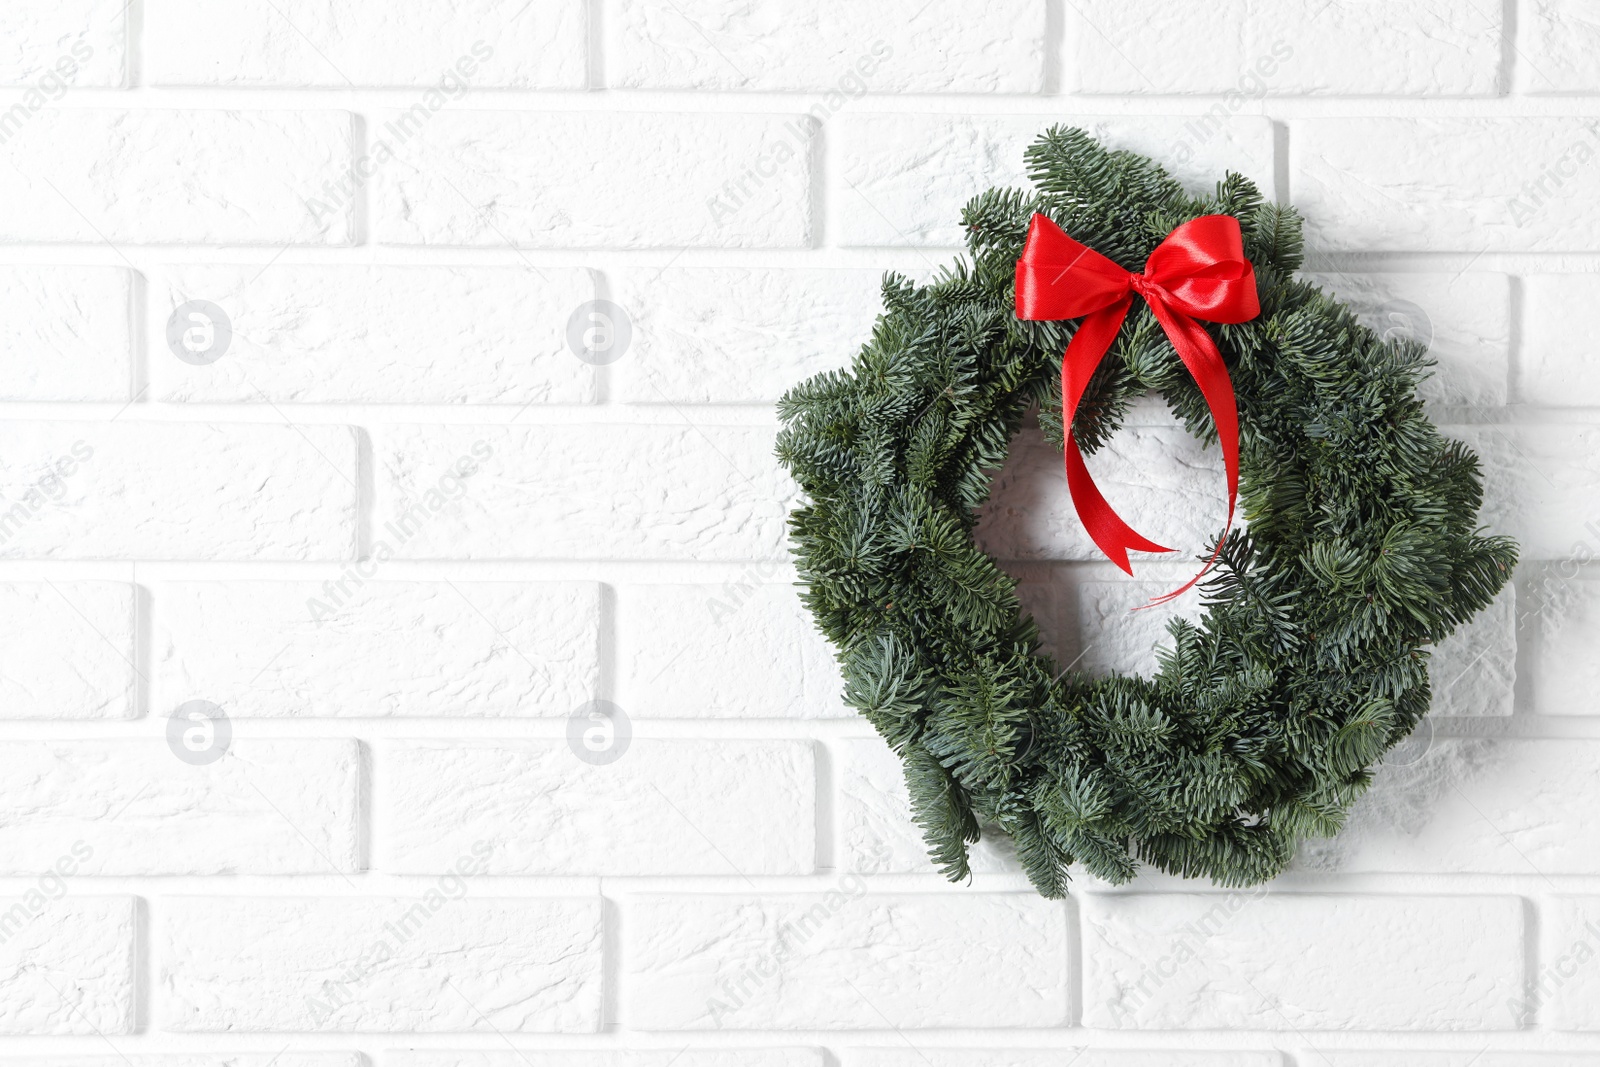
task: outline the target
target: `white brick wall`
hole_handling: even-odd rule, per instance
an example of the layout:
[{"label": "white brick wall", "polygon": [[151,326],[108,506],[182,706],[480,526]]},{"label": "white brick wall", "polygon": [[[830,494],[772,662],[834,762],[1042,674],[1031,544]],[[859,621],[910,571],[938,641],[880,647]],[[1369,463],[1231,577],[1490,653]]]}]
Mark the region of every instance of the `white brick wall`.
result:
[{"label": "white brick wall", "polygon": [[225,360],[203,366],[172,359],[155,360],[148,369],[153,400],[196,403],[274,403],[581,404],[594,402],[596,369],[571,358],[564,325],[571,309],[595,297],[592,273],[580,268],[427,267],[271,265],[264,262],[245,265],[175,265],[159,278],[148,345],[164,346],[166,321],[186,302],[200,298],[224,303],[233,334]]},{"label": "white brick wall", "polygon": [[130,271],[115,267],[11,266],[0,270],[0,343],[13,357],[1,387],[3,399],[15,401],[126,401],[130,395],[133,300]]},{"label": "white brick wall", "polygon": [[347,175],[352,144],[352,115],[335,110],[46,109],[29,119],[19,119],[20,128],[0,146],[0,194],[12,206],[0,226],[0,240],[9,243],[69,242],[115,248],[117,243],[226,245],[349,244],[353,234],[348,211],[319,211],[308,201],[325,183]]},{"label": "white brick wall", "polygon": [[381,1032],[593,1032],[601,1027],[602,989],[602,906],[596,897],[492,898],[471,880],[481,868],[481,856],[469,847],[418,897],[173,897],[153,918],[152,947],[162,960],[153,978],[161,1002],[157,1023],[166,1030],[216,1032],[376,1031]]},{"label": "white brick wall", "polygon": [[1261,1028],[1275,1030],[1497,1030],[1514,1028],[1516,1021],[1502,1006],[1522,994],[1522,910],[1516,898],[1280,894],[1258,889],[1224,894],[1196,894],[1177,899],[1165,894],[1121,894],[1090,897],[1084,905],[1084,1022],[1091,1027],[1146,1029]]},{"label": "white brick wall", "polygon": [[585,84],[584,7],[580,0],[546,0],[507,12],[496,0],[386,10],[378,19],[358,0],[253,0],[221,10],[195,0],[152,0],[147,10],[146,61],[151,84],[170,86],[290,86],[435,87],[441,84],[519,89],[581,89]]},{"label": "white brick wall", "polygon": [[[368,581],[352,566],[330,581],[176,583],[162,587],[153,627],[155,644],[154,704],[166,713],[189,699],[208,699],[251,716],[503,716],[564,715],[595,690],[598,671],[599,590],[593,583],[404,582]],[[342,664],[336,685],[326,676],[331,663]]]},{"label": "white brick wall", "polygon": [[[0,18],[0,1067],[1600,1067],[1600,370],[1600,14],[1581,0],[878,0],[412,0],[10,0]],[[966,197],[1023,178],[1022,147],[1058,120],[1155,156],[1197,189],[1235,168],[1306,213],[1308,271],[1380,332],[1429,340],[1439,368],[1423,393],[1438,422],[1484,457],[1487,524],[1521,538],[1527,563],[1487,613],[1433,652],[1434,715],[1380,767],[1341,837],[1310,844],[1270,888],[1235,892],[1148,874],[1118,890],[1081,876],[1063,904],[1032,895],[1004,838],[975,847],[971,885],[948,886],[925,859],[895,758],[841,702],[835,661],[797,600],[783,539],[795,491],[772,456],[775,398],[801,377],[844,364],[872,327],[884,270],[926,278],[956,254]],[[1149,561],[1131,582],[1100,558],[1074,521],[1054,450],[1025,430],[998,480],[979,537],[1014,571],[1053,655],[1091,671],[1152,669],[1169,613],[1127,610],[1188,577],[1184,565]],[[1192,551],[1222,518],[1221,469],[1154,400],[1090,463],[1140,530]]]}]

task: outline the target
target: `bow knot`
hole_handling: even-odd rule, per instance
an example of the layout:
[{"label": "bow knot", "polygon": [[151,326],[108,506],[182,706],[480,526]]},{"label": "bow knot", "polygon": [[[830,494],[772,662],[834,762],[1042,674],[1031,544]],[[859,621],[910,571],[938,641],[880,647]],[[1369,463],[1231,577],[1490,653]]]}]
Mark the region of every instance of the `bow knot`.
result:
[{"label": "bow knot", "polygon": [[[1131,307],[1133,293],[1143,298],[1201,389],[1210,410],[1225,461],[1229,505],[1226,531],[1231,527],[1236,506],[1239,462],[1236,400],[1227,370],[1213,340],[1197,320],[1240,324],[1260,314],[1253,269],[1244,255],[1239,221],[1230,215],[1205,215],[1177,226],[1149,255],[1142,273],[1130,272],[1067,235],[1045,215],[1034,214],[1016,272],[1016,315],[1024,320],[1057,320],[1083,317],[1062,358],[1062,388],[1065,465],[1071,497],[1088,533],[1108,558],[1131,575],[1128,550],[1171,552],[1138,534],[1109,507],[1090,476],[1070,427],[1084,392]],[[1222,545],[1222,538],[1201,571],[1183,587],[1155,600],[1162,603],[1188,590],[1211,568]]]},{"label": "bow knot", "polygon": [[1161,286],[1143,274],[1129,274],[1129,287],[1135,292],[1148,300],[1152,291],[1158,299],[1167,299],[1169,296]]}]

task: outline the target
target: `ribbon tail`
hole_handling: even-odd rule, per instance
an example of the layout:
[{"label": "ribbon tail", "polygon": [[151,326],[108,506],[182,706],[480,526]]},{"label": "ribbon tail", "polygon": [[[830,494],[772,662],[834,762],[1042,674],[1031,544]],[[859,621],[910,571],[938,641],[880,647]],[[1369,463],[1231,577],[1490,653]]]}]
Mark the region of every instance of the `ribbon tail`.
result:
[{"label": "ribbon tail", "polygon": [[1222,538],[1218,539],[1216,547],[1199,572],[1182,586],[1159,596],[1151,598],[1147,603],[1131,610],[1138,611],[1166,604],[1179,597],[1197,584],[1209,571],[1214,564],[1226,539],[1227,531],[1225,530]]},{"label": "ribbon tail", "polygon": [[1108,504],[1090,475],[1075,438],[1068,434],[1064,450],[1066,475],[1074,506],[1087,533],[1100,550],[1125,573],[1133,575],[1127,551],[1169,552],[1173,549],[1152,542],[1132,529]]},{"label": "ribbon tail", "polygon": [[1239,474],[1238,418],[1235,394],[1224,362],[1210,335],[1193,318],[1173,310],[1160,300],[1148,300],[1149,306],[1207,401],[1224,459],[1228,493],[1228,511],[1226,524],[1212,552],[1198,573],[1181,587],[1151,600],[1144,608],[1164,604],[1186,592],[1204,577],[1214,565],[1232,527],[1236,511]]},{"label": "ribbon tail", "polygon": [[1063,357],[1062,384],[1065,471],[1074,506],[1087,533],[1100,550],[1125,573],[1132,574],[1128,551],[1168,552],[1172,550],[1152,542],[1135,531],[1114,511],[1102,495],[1089,472],[1071,427],[1083,395],[1102,358],[1109,349],[1131,305],[1131,294],[1116,303],[1087,316],[1074,334]]}]

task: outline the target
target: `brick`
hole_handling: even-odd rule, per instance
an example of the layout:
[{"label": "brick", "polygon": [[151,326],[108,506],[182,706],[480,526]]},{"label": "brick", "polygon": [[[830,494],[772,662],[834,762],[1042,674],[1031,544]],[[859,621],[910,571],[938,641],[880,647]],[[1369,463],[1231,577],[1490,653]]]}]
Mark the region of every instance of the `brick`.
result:
[{"label": "brick", "polygon": [[48,109],[29,119],[0,148],[0,198],[11,207],[0,221],[0,243],[26,242],[311,245],[349,245],[355,232],[349,203],[332,207],[314,202],[325,183],[347,181],[351,173],[352,123],[348,113],[333,111],[285,111]]},{"label": "brick", "polygon": [[842,1056],[843,1067],[1061,1067],[1065,1064],[1071,1067],[1285,1067],[1282,1054],[1271,1051],[1136,1050],[1091,1048],[1075,1043],[1071,1047],[1050,1049],[947,1049],[931,1048],[919,1042],[916,1049],[897,1048],[847,1049]]},{"label": "brick", "polygon": [[829,114],[864,93],[1037,93],[1044,87],[1045,7],[1034,0],[1002,0],[979,9],[951,0],[866,5],[827,0],[798,9],[770,0],[753,3],[700,0],[666,8],[640,0],[620,0],[607,15],[608,83],[619,88],[783,91],[809,90],[827,94],[819,105]]},{"label": "brick", "polygon": [[155,628],[156,710],[162,715],[189,699],[206,699],[222,705],[231,715],[280,717],[487,716],[563,716],[593,697],[598,680],[599,589],[592,583],[428,582],[368,581],[362,572],[382,573],[376,557],[326,581],[259,581],[168,583],[158,590]]},{"label": "brick", "polygon": [[[837,159],[830,196],[838,211],[837,240],[847,246],[953,246],[965,244],[959,216],[966,201],[991,187],[1028,187],[1022,152],[1053,124],[1047,116],[850,115],[828,126],[829,156]],[[1260,117],[1236,116],[1219,123],[1171,118],[1101,118],[1073,116],[1072,120],[1111,147],[1151,154],[1194,190],[1211,192],[1226,170],[1235,170],[1254,181],[1270,196],[1273,185],[1273,136],[1270,122]]]},{"label": "brick", "polygon": [[359,870],[358,829],[359,753],[354,740],[290,741],[237,738],[217,762],[196,766],[180,760],[163,740],[8,742],[0,745],[5,765],[14,771],[0,789],[0,870],[17,875],[53,869],[87,875],[140,875],[341,873]]},{"label": "brick", "polygon": [[136,673],[134,589],[129,584],[93,581],[0,584],[0,719],[124,719],[136,715],[134,691]]},{"label": "brick", "polygon": [[615,396],[637,404],[700,403],[771,403],[800,381],[820,372],[845,367],[868,339],[880,308],[881,271],[857,269],[687,268],[623,268],[615,274],[615,298],[632,319],[633,346],[611,371]]},{"label": "brick", "polygon": [[[387,113],[368,131],[379,180],[371,201],[375,233],[380,242],[405,245],[516,246],[551,248],[804,247],[810,245],[810,121],[797,116],[712,114],[536,113],[448,112],[432,120]],[[385,150],[394,154],[395,162],[376,163]]]},{"label": "brick", "polygon": [[497,1051],[431,1051],[411,1050],[390,1052],[381,1059],[381,1067],[825,1067],[821,1049],[799,1048],[726,1049],[685,1049],[625,1049],[541,1051],[537,1050]]},{"label": "brick", "polygon": [[118,268],[34,266],[0,268],[0,348],[9,368],[0,386],[0,399],[12,401],[50,401],[117,402],[129,400],[132,369],[131,301],[132,272]]},{"label": "brick", "polygon": [[[1441,425],[1443,435],[1465,442],[1478,456],[1486,496],[1477,520],[1492,533],[1512,535],[1520,542],[1524,559],[1562,559],[1573,555],[1575,545],[1600,538],[1600,530],[1579,502],[1600,489],[1600,459],[1595,459],[1590,440],[1600,429],[1583,425],[1506,425]],[[1111,505],[1138,531],[1177,550],[1171,557],[1130,553],[1138,576],[1172,573],[1177,579],[1158,592],[1176,587],[1194,573],[1166,560],[1203,558],[1226,520],[1226,495],[1220,455],[1176,425],[1157,423],[1149,415],[1159,410],[1148,402],[1139,405],[1108,444],[1086,461]],[[1013,439],[1007,461],[993,479],[991,496],[981,510],[976,542],[998,560],[1103,562],[1104,558],[1084,532],[1072,504],[1061,467],[1060,453],[1035,426],[1027,426]],[[1103,611],[1090,604],[1080,618],[1089,629],[1112,623],[1124,611],[1120,604]],[[1134,622],[1145,629],[1124,639],[1124,648],[1146,648],[1160,629],[1151,619]],[[1101,669],[1153,669],[1154,660],[1124,661],[1112,654],[1108,660],[1087,660]],[[1476,630],[1460,639],[1478,651],[1489,632]],[[1479,626],[1500,627],[1499,614]]]},{"label": "brick", "polygon": [[365,1067],[366,1062],[359,1053],[308,1053],[292,1052],[287,1049],[277,1054],[267,1053],[239,1055],[227,1052],[200,1053],[122,1054],[30,1057],[26,1060],[0,1059],[0,1067]]},{"label": "brick", "polygon": [[163,899],[152,938],[158,962],[155,1018],[162,1029],[187,1032],[595,1032],[601,1011],[601,910],[598,898],[482,899],[470,873],[476,858],[469,853],[425,891],[405,898],[225,897]]},{"label": "brick", "polygon": [[1231,893],[1083,895],[1084,1026],[1149,1029],[1370,1030],[1513,1030],[1503,1003],[1522,994],[1522,902],[1511,897],[1363,896],[1284,895],[1259,888]]},{"label": "brick", "polygon": [[[932,873],[938,869],[927,859],[927,847],[913,819],[901,758],[879,737],[842,739],[833,745],[837,764],[838,795],[835,800],[840,867],[864,875],[879,873]],[[980,873],[1017,871],[1018,867],[1009,838],[986,826],[983,838],[969,849],[971,869]]]},{"label": "brick", "polygon": [[843,681],[830,645],[817,629],[793,585],[773,583],[779,564],[755,565],[723,585],[627,585],[618,590],[618,646],[619,700],[640,718],[841,718],[856,714],[842,702]]},{"label": "brick", "polygon": [[1518,8],[1518,91],[1533,93],[1593,93],[1600,83],[1600,23],[1591,7],[1580,0],[1535,0]]},{"label": "brick", "polygon": [[625,903],[623,922],[622,1023],[629,1028],[660,1030],[747,1029],[885,1029],[1060,1026],[1066,1022],[1068,935],[1063,907],[1030,894],[901,895],[876,892],[868,880],[852,873],[817,893],[702,896],[644,896]]},{"label": "brick", "polygon": [[1171,576],[1160,580],[1085,581],[1078,584],[1078,643],[1083,652],[1074,669],[1092,675],[1126,674],[1152,677],[1159,672],[1158,649],[1171,649],[1173,642],[1166,626],[1175,618],[1197,619],[1205,610],[1195,589],[1165,605],[1150,605],[1150,600],[1182,586],[1189,576],[1178,576],[1168,565],[1161,565],[1161,572]]},{"label": "brick", "polygon": [[1600,747],[1593,741],[1424,738],[1415,743],[1426,751],[1400,750],[1377,768],[1374,784],[1353,808],[1345,829],[1335,838],[1305,842],[1297,862],[1310,869],[1356,872],[1376,871],[1427,874],[1456,873],[1550,876],[1600,873],[1600,845],[1584,829],[1600,793],[1592,772]]},{"label": "brick", "polygon": [[1370,118],[1293,120],[1290,186],[1294,202],[1306,220],[1307,247],[1323,250],[1467,252],[1584,251],[1600,243],[1600,208],[1595,207],[1600,189],[1600,138],[1586,118],[1567,117],[1461,118]]},{"label": "brick", "polygon": [[1467,272],[1452,274],[1377,274],[1321,271],[1305,277],[1348,304],[1363,323],[1386,339],[1404,338],[1428,344],[1430,357],[1439,364],[1418,390],[1427,401],[1454,406],[1497,407],[1507,404],[1511,337],[1510,280],[1506,275],[1486,272]]},{"label": "brick", "polygon": [[1438,644],[1431,654],[1429,668],[1433,696],[1430,714],[1437,716],[1505,716],[1513,714],[1517,650],[1517,610],[1515,589],[1509,582],[1486,608]]},{"label": "brick", "polygon": [[1549,422],[1536,425],[1442,426],[1445,435],[1466,442],[1480,458],[1485,495],[1478,519],[1491,533],[1510,535],[1518,541],[1523,560],[1563,560],[1590,552],[1600,532],[1589,503],[1600,489],[1600,458],[1593,450],[1600,441],[1600,427]]},{"label": "brick", "polygon": [[1575,1052],[1496,1051],[1477,1049],[1450,1052],[1394,1051],[1343,1051],[1318,1048],[1312,1057],[1315,1062],[1324,1063],[1329,1067],[1600,1067],[1600,1055]]},{"label": "brick", "polygon": [[[1596,694],[1600,692],[1600,667],[1593,662],[1592,650],[1600,630],[1600,582],[1579,578],[1575,563],[1566,563],[1551,569],[1537,593],[1530,595],[1530,608],[1536,628],[1534,664],[1532,670],[1535,708],[1540,715],[1587,716],[1596,714]],[[1590,557],[1581,552],[1573,554],[1579,561]]]},{"label": "brick", "polygon": [[0,17],[0,84],[28,86],[30,93],[13,95],[7,109],[13,114],[18,106],[35,113],[73,88],[88,87],[121,88],[125,83],[127,17],[128,5],[122,0],[56,0],[7,4]]},{"label": "brick", "polygon": [[0,898],[0,985],[8,991],[0,1006],[0,1034],[102,1036],[133,1031],[136,908],[134,898],[67,896],[71,887],[59,877],[42,873],[35,882],[16,894]]},{"label": "brick", "polygon": [[247,0],[221,11],[198,0],[153,0],[145,17],[146,63],[153,85],[427,87],[426,105],[434,109],[479,87],[502,89],[583,89],[586,84],[585,14],[581,0],[541,0],[536,5],[509,0],[483,0],[400,9],[375,7],[353,0]]},{"label": "brick", "polygon": [[803,742],[667,741],[632,739],[625,727],[615,743],[628,745],[614,762],[592,765],[562,741],[411,742],[382,745],[377,756],[382,768],[377,806],[380,823],[388,829],[378,866],[387,871],[426,873],[446,869],[477,840],[490,846],[484,872],[497,875],[771,875],[812,873],[815,863],[816,783],[813,747]]},{"label": "brick", "polygon": [[[1373,2],[1331,3],[1326,0],[1290,0],[1266,6],[1240,1],[1183,0],[1179,2],[1091,0],[1074,11],[1075,70],[1080,91],[1125,94],[1222,94],[1209,113],[1228,115],[1267,95],[1482,96],[1498,93],[1503,26],[1500,9],[1480,9],[1448,0],[1400,6]],[[1350,55],[1361,55],[1359,64],[1347,61]]]},{"label": "brick", "polygon": [[[1080,669],[1091,674],[1125,673],[1153,676],[1160,670],[1156,649],[1173,647],[1167,625],[1175,618],[1199,619],[1205,611],[1198,589],[1166,604],[1146,607],[1152,599],[1181,586],[1193,573],[1165,564],[1163,580],[1084,582],[1078,586]],[[1507,585],[1487,608],[1455,631],[1432,651],[1429,667],[1433,693],[1432,714],[1438,716],[1511,715],[1513,707],[1517,642],[1515,592]]]},{"label": "brick", "polygon": [[1600,373],[1593,368],[1593,344],[1583,314],[1600,296],[1600,278],[1579,274],[1536,274],[1523,279],[1522,343],[1519,350],[1516,395],[1520,402],[1555,407],[1589,407],[1600,405]]},{"label": "brick", "polygon": [[[568,318],[595,295],[592,274],[579,268],[328,266],[274,263],[267,266],[183,265],[165,269],[151,315],[150,370],[153,397],[163,401],[268,403],[508,404],[589,403],[595,399],[595,369],[575,356],[567,341]],[[182,305],[200,298],[218,305],[229,320],[231,340],[219,359],[199,366],[169,351],[166,324]]]},{"label": "brick", "polygon": [[1039,654],[1049,658],[1057,667],[1051,674],[1068,667],[1081,667],[1078,644],[1075,564],[1007,561],[1003,570],[1017,581],[1017,594],[1022,610],[1033,619],[1039,634]]},{"label": "brick", "polygon": [[[1226,487],[1220,451],[1206,446],[1177,425],[1142,425],[1132,416],[1105,446],[1086,461],[1107,501],[1139,532],[1175,549],[1177,558],[1205,558],[1209,543],[1226,523]],[[1062,467],[1061,452],[1032,424],[1014,436],[1006,463],[993,478],[990,499],[981,507],[977,543],[1000,560],[1059,560],[1104,561],[1104,556],[1086,534],[1072,504]],[[1144,575],[1141,562],[1161,558],[1152,554],[1130,553],[1137,574]],[[1194,573],[1199,565],[1163,590],[1174,588]]]},{"label": "brick", "polygon": [[[787,557],[785,521],[797,491],[772,456],[772,429],[675,423],[615,425],[577,424],[520,427],[388,426],[373,428],[379,537],[394,541],[396,558],[539,559],[775,560]],[[464,458],[480,467],[456,492],[443,485]],[[390,534],[394,530],[413,530],[408,539]]]},{"label": "brick", "polygon": [[1597,951],[1600,947],[1600,898],[1589,896],[1558,897],[1540,910],[1540,948],[1537,971],[1529,983],[1528,1007],[1543,1027],[1560,1031],[1600,1031],[1600,967],[1596,963]]},{"label": "brick", "polygon": [[87,422],[11,422],[0,428],[0,496],[12,502],[0,517],[0,558],[116,559],[347,559],[354,548],[357,444],[353,431],[343,426],[119,422]]}]

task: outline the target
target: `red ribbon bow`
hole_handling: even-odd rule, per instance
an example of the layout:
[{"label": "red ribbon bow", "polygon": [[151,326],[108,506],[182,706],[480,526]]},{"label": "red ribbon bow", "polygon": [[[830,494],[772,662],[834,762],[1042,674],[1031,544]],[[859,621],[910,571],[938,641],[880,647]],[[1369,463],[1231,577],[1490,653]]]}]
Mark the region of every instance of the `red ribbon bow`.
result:
[{"label": "red ribbon bow", "polygon": [[[1091,477],[1070,427],[1085,389],[1129,311],[1134,292],[1144,299],[1207,400],[1225,462],[1229,501],[1227,529],[1232,527],[1238,484],[1238,425],[1235,395],[1224,363],[1211,337],[1196,320],[1240,324],[1260,314],[1253,268],[1244,255],[1239,222],[1230,215],[1209,215],[1193,219],[1175,228],[1148,257],[1143,274],[1134,274],[1070,237],[1045,215],[1035,213],[1016,271],[1016,316],[1023,320],[1057,320],[1084,317],[1065,350],[1061,367],[1066,474],[1074,505],[1090,537],[1109,559],[1131,576],[1127,551],[1172,552],[1137,533],[1108,505]],[[1222,544],[1221,539],[1200,573],[1182,587],[1152,602],[1162,603],[1190,589],[1211,567]]]}]

